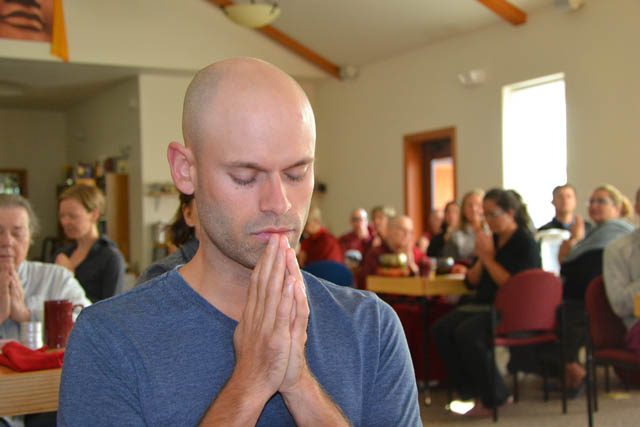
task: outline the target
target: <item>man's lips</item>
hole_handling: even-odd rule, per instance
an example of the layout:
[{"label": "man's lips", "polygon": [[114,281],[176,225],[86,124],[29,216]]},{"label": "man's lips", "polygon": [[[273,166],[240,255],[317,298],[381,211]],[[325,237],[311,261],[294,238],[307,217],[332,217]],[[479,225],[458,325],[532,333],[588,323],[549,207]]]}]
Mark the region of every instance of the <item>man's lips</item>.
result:
[{"label": "man's lips", "polygon": [[250,233],[260,240],[264,241],[268,241],[272,235],[285,235],[293,232],[293,229],[289,228],[268,228],[260,230]]}]

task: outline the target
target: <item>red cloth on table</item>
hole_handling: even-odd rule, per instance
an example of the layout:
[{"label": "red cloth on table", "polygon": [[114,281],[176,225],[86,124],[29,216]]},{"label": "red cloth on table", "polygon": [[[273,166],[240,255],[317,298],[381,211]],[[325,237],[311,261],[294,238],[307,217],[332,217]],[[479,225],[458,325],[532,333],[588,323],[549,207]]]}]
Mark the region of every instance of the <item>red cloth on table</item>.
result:
[{"label": "red cloth on table", "polygon": [[8,367],[14,370],[22,372],[58,368],[62,367],[63,363],[64,351],[46,352],[47,347],[45,346],[37,350],[33,350],[23,345],[16,341],[12,341],[5,344],[2,348],[2,354],[0,354],[0,364]]},{"label": "red cloth on table", "polygon": [[305,238],[301,244],[301,251],[305,252],[306,256],[305,261],[305,265],[316,261],[327,260],[331,260],[342,263],[344,262],[344,256],[340,245],[337,239],[324,228],[321,228],[319,231]]}]

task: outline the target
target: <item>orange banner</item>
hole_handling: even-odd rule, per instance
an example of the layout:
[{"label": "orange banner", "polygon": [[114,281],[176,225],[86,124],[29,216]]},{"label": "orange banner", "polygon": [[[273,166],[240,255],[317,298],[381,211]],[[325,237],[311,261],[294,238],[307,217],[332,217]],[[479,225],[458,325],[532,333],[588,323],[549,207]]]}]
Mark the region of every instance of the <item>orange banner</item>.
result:
[{"label": "orange banner", "polygon": [[68,62],[69,58],[65,23],[63,9],[62,0],[53,0],[53,20],[51,36],[51,54],[59,57],[65,61],[63,62]]}]

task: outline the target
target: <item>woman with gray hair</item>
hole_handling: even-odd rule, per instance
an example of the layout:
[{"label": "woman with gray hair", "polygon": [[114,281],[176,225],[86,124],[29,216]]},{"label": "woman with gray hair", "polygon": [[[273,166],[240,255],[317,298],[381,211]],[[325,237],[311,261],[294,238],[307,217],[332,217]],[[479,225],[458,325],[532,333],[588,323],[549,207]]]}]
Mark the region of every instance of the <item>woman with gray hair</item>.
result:
[{"label": "woman with gray hair", "polygon": [[59,266],[26,260],[32,238],[38,227],[38,222],[29,202],[21,196],[0,194],[0,339],[19,339],[19,323],[29,321],[43,321],[43,301],[57,299],[69,299],[75,304],[87,306],[91,303],[86,297],[83,289],[70,272]]}]

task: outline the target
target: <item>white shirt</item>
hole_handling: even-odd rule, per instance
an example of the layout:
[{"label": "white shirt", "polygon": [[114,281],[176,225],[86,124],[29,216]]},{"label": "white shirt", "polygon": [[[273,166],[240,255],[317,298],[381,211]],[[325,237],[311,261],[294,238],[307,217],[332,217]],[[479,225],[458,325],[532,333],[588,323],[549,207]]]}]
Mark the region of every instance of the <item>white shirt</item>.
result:
[{"label": "white shirt", "polygon": [[[86,307],[91,304],[82,287],[70,271],[58,265],[29,261],[23,261],[17,271],[23,286],[25,304],[31,312],[31,321],[43,321],[44,301],[66,299],[76,304],[80,304]],[[19,339],[19,323],[7,318],[0,326],[0,339]]]},{"label": "white shirt", "polygon": [[634,315],[634,299],[636,294],[640,293],[640,228],[612,242],[605,248],[603,262],[603,273],[606,292],[613,311],[623,320],[629,330],[638,319]]}]

